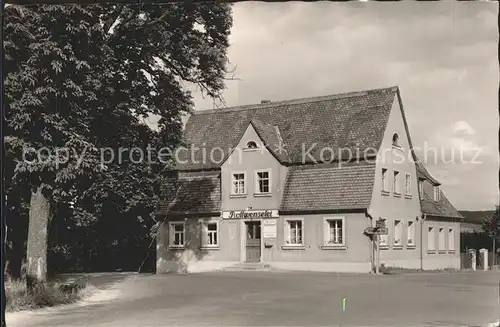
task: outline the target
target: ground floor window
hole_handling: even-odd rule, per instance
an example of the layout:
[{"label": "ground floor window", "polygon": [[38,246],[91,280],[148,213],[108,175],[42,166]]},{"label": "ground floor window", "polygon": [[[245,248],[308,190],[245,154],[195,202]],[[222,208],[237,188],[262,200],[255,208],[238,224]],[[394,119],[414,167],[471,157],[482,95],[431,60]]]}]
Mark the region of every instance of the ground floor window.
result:
[{"label": "ground floor window", "polygon": [[183,247],[185,244],[185,223],[183,222],[169,222],[169,246],[172,247]]},{"label": "ground floor window", "polygon": [[205,246],[211,247],[215,247],[219,245],[218,240],[219,242],[218,231],[218,222],[216,221],[212,221],[210,222],[203,222],[202,227],[202,245]]},{"label": "ground floor window", "polygon": [[345,222],[344,217],[339,217],[337,218],[326,218],[324,226],[325,238],[325,245],[330,246],[345,246]]},{"label": "ground floor window", "polygon": [[394,235],[393,240],[394,246],[398,247],[402,246],[402,226],[403,224],[401,220],[395,220],[394,223]]},{"label": "ground floor window", "polygon": [[444,228],[440,227],[439,230],[439,251],[444,251],[446,250],[445,245],[445,235]]},{"label": "ground floor window", "polygon": [[448,250],[450,251],[454,251],[455,249],[455,244],[454,237],[455,235],[454,230],[453,228],[449,228],[448,231]]},{"label": "ground floor window", "polygon": [[286,245],[302,245],[303,243],[303,221],[301,220],[287,220],[285,226],[285,235]]},{"label": "ground floor window", "polygon": [[428,228],[427,242],[428,244],[428,250],[431,251],[435,251],[435,231],[434,227],[430,226]]},{"label": "ground floor window", "polygon": [[[388,247],[389,243],[388,239],[388,235],[386,234],[382,235],[380,235],[378,236],[379,240],[379,246],[383,248],[384,248]],[[386,219],[381,218],[381,220],[387,224]]]},{"label": "ground floor window", "polygon": [[412,221],[408,221],[407,230],[407,245],[410,246],[414,246],[415,244],[415,223]]}]

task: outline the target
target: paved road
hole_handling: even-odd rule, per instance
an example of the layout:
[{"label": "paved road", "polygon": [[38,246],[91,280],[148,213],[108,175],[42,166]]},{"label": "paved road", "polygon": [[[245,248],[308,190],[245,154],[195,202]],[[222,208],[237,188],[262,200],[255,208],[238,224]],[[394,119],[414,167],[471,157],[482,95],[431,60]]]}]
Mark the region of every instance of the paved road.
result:
[{"label": "paved road", "polygon": [[[499,272],[444,273],[385,276],[315,273],[238,272],[221,272],[185,275],[136,276],[120,283],[117,289],[122,293],[114,300],[40,311],[33,313],[18,313],[7,317],[8,327],[32,327],[93,326],[97,327],[210,326],[481,326],[499,319],[498,284],[500,277]],[[346,298],[346,311],[342,309],[342,297]]]}]

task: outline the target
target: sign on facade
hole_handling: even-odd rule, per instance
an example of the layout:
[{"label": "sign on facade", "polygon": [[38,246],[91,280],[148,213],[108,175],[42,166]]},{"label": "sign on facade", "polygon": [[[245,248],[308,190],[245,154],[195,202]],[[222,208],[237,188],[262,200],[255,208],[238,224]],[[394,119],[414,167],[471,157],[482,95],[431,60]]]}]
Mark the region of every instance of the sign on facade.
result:
[{"label": "sign on facade", "polygon": [[225,219],[253,219],[274,218],[278,218],[279,216],[278,210],[236,210],[232,211],[223,211],[222,214],[222,218]]},{"label": "sign on facade", "polygon": [[376,234],[381,235],[388,235],[388,229],[386,228],[379,228],[376,230]]},{"label": "sign on facade", "polygon": [[268,219],[270,220],[264,220],[263,223],[263,237],[266,238],[276,238],[277,236],[277,220],[273,219]]},{"label": "sign on facade", "polygon": [[376,222],[376,227],[379,228],[385,228],[387,227],[386,224],[385,220],[383,219],[378,219]]}]

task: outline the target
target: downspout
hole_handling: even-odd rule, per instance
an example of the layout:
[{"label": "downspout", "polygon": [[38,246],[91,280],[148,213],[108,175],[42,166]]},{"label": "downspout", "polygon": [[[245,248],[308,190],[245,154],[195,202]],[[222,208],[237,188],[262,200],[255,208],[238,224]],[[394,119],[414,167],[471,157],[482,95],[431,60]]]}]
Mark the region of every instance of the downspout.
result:
[{"label": "downspout", "polygon": [[[374,242],[374,234],[370,235],[369,236],[371,240],[370,253],[371,265],[371,269],[373,272],[373,268],[374,270],[376,264],[375,262],[374,251],[375,253]],[[367,209],[366,214],[367,217],[371,219],[371,226],[369,227],[373,227],[373,218],[369,211],[369,209]]]},{"label": "downspout", "polygon": [[421,217],[420,224],[421,228],[420,229],[420,269],[423,270],[423,223],[426,219],[426,215],[424,212]]}]

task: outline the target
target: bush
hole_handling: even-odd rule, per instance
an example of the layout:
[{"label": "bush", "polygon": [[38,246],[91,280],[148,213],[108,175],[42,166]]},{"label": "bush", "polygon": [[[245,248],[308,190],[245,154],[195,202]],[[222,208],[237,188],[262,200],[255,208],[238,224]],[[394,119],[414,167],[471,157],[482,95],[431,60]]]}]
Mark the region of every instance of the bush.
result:
[{"label": "bush", "polygon": [[44,284],[37,284],[31,293],[28,291],[25,280],[6,278],[5,282],[6,298],[6,311],[10,312],[14,311],[34,309],[44,307],[48,307],[57,305],[73,303],[80,299],[85,293],[86,285],[78,285],[74,284],[70,285],[57,283],[48,282]]}]

